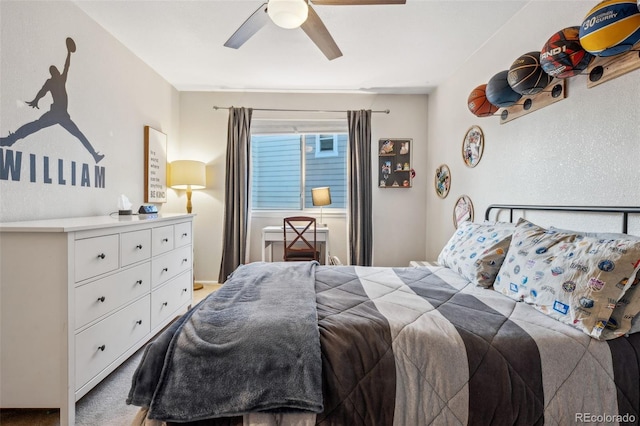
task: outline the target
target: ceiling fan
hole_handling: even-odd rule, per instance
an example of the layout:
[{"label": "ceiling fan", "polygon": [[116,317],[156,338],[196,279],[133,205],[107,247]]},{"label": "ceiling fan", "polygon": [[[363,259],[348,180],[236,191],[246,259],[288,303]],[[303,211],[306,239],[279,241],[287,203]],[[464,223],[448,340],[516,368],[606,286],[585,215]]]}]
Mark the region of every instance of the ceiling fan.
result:
[{"label": "ceiling fan", "polygon": [[407,0],[270,0],[263,4],[245,21],[225,43],[224,46],[237,49],[241,46],[259,30],[271,20],[277,25],[284,28],[294,28],[301,27],[304,31],[329,60],[341,57],[342,53],[324,24],[310,4],[320,5],[371,5],[394,4],[405,4]]}]

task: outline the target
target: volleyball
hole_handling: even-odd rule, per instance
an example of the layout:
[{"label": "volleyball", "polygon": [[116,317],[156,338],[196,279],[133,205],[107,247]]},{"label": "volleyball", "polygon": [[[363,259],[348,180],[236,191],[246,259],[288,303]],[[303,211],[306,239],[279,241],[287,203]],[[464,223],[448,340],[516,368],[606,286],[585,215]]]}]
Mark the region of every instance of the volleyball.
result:
[{"label": "volleyball", "polygon": [[486,84],[482,84],[472,90],[468,98],[468,107],[471,112],[475,115],[479,117],[484,117],[493,115],[499,108],[496,106],[490,103],[486,96]]},{"label": "volleyball", "polygon": [[553,77],[562,79],[576,75],[587,68],[594,56],[585,50],[580,43],[579,36],[579,26],[572,26],[560,30],[550,37],[543,47],[540,53],[540,63],[543,70],[548,74]]},{"label": "volleyball", "polygon": [[611,56],[623,53],[631,49],[634,44],[640,40],[640,11],[636,1],[628,0],[604,0],[589,11],[580,28],[579,35],[580,43],[585,50],[596,56]]},{"label": "volleyball", "polygon": [[540,64],[540,52],[534,51],[522,55],[515,60],[508,71],[507,79],[509,84],[514,91],[522,95],[532,95],[541,92],[550,82],[552,78],[549,74],[545,73]]},{"label": "volleyball", "polygon": [[505,70],[498,73],[491,78],[487,84],[486,91],[486,96],[490,103],[499,107],[508,107],[513,105],[521,98],[520,94],[514,91],[508,83],[507,78],[508,70]]}]

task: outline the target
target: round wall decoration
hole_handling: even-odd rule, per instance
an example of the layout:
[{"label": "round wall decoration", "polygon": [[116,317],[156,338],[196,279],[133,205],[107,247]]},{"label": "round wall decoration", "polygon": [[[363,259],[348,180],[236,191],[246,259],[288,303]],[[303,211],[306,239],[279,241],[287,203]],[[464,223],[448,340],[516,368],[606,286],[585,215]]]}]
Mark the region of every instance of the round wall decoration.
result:
[{"label": "round wall decoration", "polygon": [[458,198],[455,204],[454,208],[453,217],[454,226],[457,228],[462,223],[466,221],[474,221],[474,210],[473,205],[471,200],[467,195],[463,195]]},{"label": "round wall decoration", "polygon": [[475,167],[479,162],[482,156],[484,147],[484,138],[482,130],[479,126],[474,125],[469,128],[464,137],[462,147],[462,154],[465,164],[469,167]]},{"label": "round wall decoration", "polygon": [[446,164],[442,164],[436,169],[434,185],[437,195],[441,198],[446,198],[449,192],[451,181],[451,174],[449,168]]}]

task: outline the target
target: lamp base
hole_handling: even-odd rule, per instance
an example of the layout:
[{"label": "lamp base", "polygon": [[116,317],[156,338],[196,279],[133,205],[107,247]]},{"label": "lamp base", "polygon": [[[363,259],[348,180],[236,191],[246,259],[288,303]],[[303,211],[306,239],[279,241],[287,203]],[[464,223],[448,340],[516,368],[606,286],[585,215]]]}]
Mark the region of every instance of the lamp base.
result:
[{"label": "lamp base", "polygon": [[193,288],[194,291],[202,289],[204,287],[203,284],[199,283],[195,283],[194,281]]},{"label": "lamp base", "polygon": [[192,193],[191,186],[188,186],[186,194],[187,196],[187,202],[186,209],[188,214],[191,214],[192,212],[192,203],[191,199],[192,197]]}]

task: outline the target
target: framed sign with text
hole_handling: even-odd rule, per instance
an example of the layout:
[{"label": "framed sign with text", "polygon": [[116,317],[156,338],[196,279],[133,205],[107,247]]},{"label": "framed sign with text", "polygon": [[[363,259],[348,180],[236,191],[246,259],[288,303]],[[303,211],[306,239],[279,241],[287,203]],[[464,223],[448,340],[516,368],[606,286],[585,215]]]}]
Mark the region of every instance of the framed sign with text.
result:
[{"label": "framed sign with text", "polygon": [[146,125],[144,128],[145,170],[145,177],[144,188],[145,194],[144,203],[163,203],[167,201],[167,135]]}]

